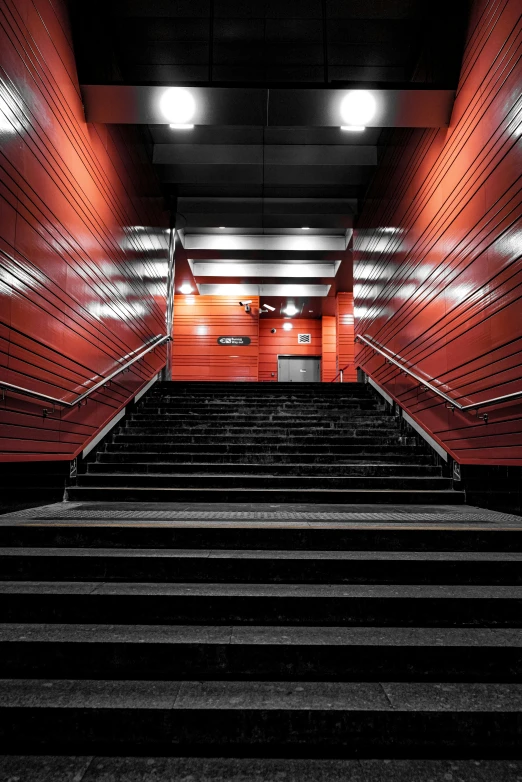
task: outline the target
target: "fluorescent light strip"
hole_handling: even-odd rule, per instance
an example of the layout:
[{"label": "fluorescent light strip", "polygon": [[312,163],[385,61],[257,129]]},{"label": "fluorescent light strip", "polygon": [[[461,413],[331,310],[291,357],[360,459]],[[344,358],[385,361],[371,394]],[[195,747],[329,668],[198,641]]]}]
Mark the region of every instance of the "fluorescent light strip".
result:
[{"label": "fluorescent light strip", "polygon": [[330,278],[335,276],[340,262],[324,263],[297,263],[293,264],[281,263],[250,263],[240,262],[236,263],[226,262],[202,262],[196,261],[191,264],[193,273],[197,278],[212,277],[237,277],[246,278],[250,277],[319,278]]},{"label": "fluorescent light strip", "polygon": [[293,296],[322,297],[327,296],[331,286],[330,285],[286,284],[268,284],[268,285],[224,283],[225,284],[197,284],[200,295],[225,295],[241,297],[244,296]]}]

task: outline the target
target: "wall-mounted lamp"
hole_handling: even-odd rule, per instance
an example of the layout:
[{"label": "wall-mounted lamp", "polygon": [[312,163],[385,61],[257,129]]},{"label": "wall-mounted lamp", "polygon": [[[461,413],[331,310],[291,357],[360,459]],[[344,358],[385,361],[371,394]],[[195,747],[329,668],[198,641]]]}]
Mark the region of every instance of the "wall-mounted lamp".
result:
[{"label": "wall-mounted lamp", "polygon": [[191,285],[187,283],[183,283],[180,288],[180,292],[184,294],[190,294],[194,291],[193,290]]}]

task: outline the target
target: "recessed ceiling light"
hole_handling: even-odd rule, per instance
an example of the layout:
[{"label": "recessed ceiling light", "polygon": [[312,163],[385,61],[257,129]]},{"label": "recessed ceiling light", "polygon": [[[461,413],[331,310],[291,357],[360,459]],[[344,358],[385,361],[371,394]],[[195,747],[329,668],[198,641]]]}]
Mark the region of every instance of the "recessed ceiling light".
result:
[{"label": "recessed ceiling light", "polygon": [[310,230],[310,227],[306,226],[304,226],[300,229],[303,230]]},{"label": "recessed ceiling light", "polygon": [[376,102],[374,97],[368,90],[352,90],[347,93],[341,104],[340,109],[341,116],[345,123],[341,128],[362,131],[368,122],[372,120],[376,111]]},{"label": "recessed ceiling light", "polygon": [[289,322],[285,322],[283,325],[283,329],[286,331],[292,330],[293,326],[293,324]]},{"label": "recessed ceiling light", "polygon": [[226,227],[224,226],[219,226],[220,230],[224,230]]},{"label": "recessed ceiling light", "polygon": [[194,291],[193,290],[191,285],[187,283],[183,283],[180,288],[180,292],[184,294],[190,294]]},{"label": "recessed ceiling light", "polygon": [[171,125],[180,126],[186,126],[190,124],[195,112],[195,102],[192,94],[188,89],[174,87],[165,90],[160,100],[160,109],[166,119]]},{"label": "recessed ceiling light", "polygon": [[283,309],[283,313],[284,312],[290,317],[298,313],[298,309],[293,304],[289,304],[286,308]]},{"label": "recessed ceiling light", "polygon": [[352,125],[354,126],[341,126],[341,130],[345,131],[356,132],[362,132],[366,130],[366,127],[364,126]]},{"label": "recessed ceiling light", "polygon": [[193,129],[194,125],[193,124],[185,123],[172,123],[168,125],[171,129],[184,130]]}]

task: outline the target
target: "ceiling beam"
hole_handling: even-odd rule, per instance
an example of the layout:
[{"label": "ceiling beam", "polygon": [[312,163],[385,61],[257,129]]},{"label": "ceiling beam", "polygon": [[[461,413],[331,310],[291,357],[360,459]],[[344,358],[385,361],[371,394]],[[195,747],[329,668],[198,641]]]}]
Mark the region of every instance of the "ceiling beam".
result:
[{"label": "ceiling beam", "polygon": [[280,283],[272,284],[226,283],[222,284],[196,284],[200,295],[259,296],[276,296],[281,295],[290,296],[323,297],[327,296],[331,286],[330,285],[296,284],[282,284]]},{"label": "ceiling beam", "polygon": [[193,262],[189,260],[194,276],[198,278],[211,277],[239,277],[243,278],[256,277],[284,277],[317,278],[334,277],[341,262],[331,263],[296,263],[292,264],[284,263],[238,263],[218,261],[214,262]]},{"label": "ceiling beam", "polygon": [[[304,127],[337,127],[341,126],[340,104],[347,91],[346,89],[285,89],[202,87],[190,86],[196,105],[195,115],[191,121],[196,125],[224,125]],[[81,85],[87,121],[108,124],[168,124],[160,109],[160,101],[166,87],[155,86],[107,85]],[[409,89],[370,89],[377,103],[377,111],[372,120],[366,123],[368,127],[448,127],[455,94],[455,90],[413,88]]]},{"label": "ceiling beam", "polygon": [[185,233],[184,240],[184,246],[187,251],[196,250],[228,251],[233,250],[244,251],[248,250],[263,251],[284,251],[292,253],[300,251],[319,251],[344,252],[347,245],[347,240],[345,236],[292,235],[267,235],[199,234],[193,234]]},{"label": "ceiling beam", "polygon": [[377,150],[375,146],[319,145],[287,145],[207,144],[171,143],[169,144],[155,144],[153,151],[153,163],[158,164],[196,165],[223,164],[231,165],[282,166],[377,166]]}]

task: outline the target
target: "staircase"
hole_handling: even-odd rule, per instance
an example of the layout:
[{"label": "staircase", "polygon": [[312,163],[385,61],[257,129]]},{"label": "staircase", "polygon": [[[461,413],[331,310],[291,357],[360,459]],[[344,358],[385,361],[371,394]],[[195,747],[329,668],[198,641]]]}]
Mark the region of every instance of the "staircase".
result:
[{"label": "staircase", "polygon": [[[0,525],[2,581],[0,588],[0,736],[6,752],[75,755],[181,755],[197,766],[195,758],[285,758],[288,776],[274,774],[273,779],[298,779],[294,758],[520,758],[522,682],[522,539],[519,528],[485,521],[489,514],[442,507],[438,524],[422,522],[423,513],[410,509],[407,522],[369,523],[355,513],[350,523],[213,522],[156,526],[157,522],[118,520],[117,526],[109,526],[102,506],[93,522],[65,517],[36,521]],[[387,766],[374,767],[374,776],[353,776],[360,780],[450,779],[423,771],[418,759],[401,774],[387,776]],[[508,776],[476,776],[475,766],[458,780],[512,779]],[[334,774],[319,779],[350,779],[344,765]],[[180,779],[189,778],[186,766],[179,769]],[[267,768],[255,779],[269,779]]]},{"label": "staircase", "polygon": [[400,429],[399,420],[385,410],[384,404],[373,397],[365,384],[331,384],[161,383],[146,397],[109,443],[68,491],[69,500],[108,501],[146,501],[316,503],[416,503],[463,504],[465,495],[452,489],[451,479],[444,477],[425,447]]},{"label": "staircase", "polygon": [[213,781],[400,782],[425,779],[476,782],[521,778],[522,680],[522,534],[518,519],[466,506],[422,444],[403,432],[363,385],[302,385],[162,384],[144,398],[138,408],[68,491],[72,501],[0,518],[0,737],[7,753],[63,755],[44,766],[55,776],[24,776],[16,759],[0,760],[0,775],[15,779],[169,779]]}]

